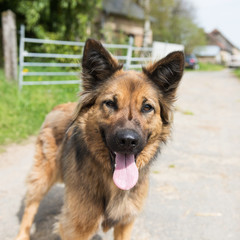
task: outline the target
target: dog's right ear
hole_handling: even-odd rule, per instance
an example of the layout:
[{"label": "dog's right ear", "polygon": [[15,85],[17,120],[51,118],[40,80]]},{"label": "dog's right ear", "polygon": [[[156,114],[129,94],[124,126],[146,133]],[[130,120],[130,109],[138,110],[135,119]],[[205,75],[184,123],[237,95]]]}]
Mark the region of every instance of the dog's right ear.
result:
[{"label": "dog's right ear", "polygon": [[93,89],[113,75],[116,71],[121,69],[123,65],[119,65],[118,63],[111,55],[102,45],[100,42],[93,39],[88,39],[85,44],[83,56],[82,61],[82,70],[83,88],[88,91]]},{"label": "dog's right ear", "polygon": [[184,55],[182,51],[177,51],[169,54],[164,58],[154,63],[143,69],[143,71],[148,77],[155,85],[160,91],[162,96],[162,99],[160,103],[161,109],[161,117],[165,125],[171,122],[171,118],[170,115],[172,107],[172,103],[174,102],[176,94],[177,89],[183,74],[184,68]]},{"label": "dog's right ear", "polygon": [[169,54],[164,58],[152,64],[145,68],[144,66],[143,71],[152,81],[153,81],[162,93],[169,101],[173,101],[175,97],[175,93],[183,74],[184,68],[184,56],[183,52],[179,51],[177,51]]}]

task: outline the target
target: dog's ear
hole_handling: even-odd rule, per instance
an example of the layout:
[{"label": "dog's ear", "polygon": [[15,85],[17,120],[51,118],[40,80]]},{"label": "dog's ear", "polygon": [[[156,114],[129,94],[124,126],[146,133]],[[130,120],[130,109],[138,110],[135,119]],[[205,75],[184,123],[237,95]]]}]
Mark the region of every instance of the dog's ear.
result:
[{"label": "dog's ear", "polygon": [[84,90],[91,90],[110,77],[118,70],[122,69],[122,65],[119,65],[118,63],[111,55],[102,45],[100,42],[93,39],[88,39],[85,44],[82,61],[82,70],[83,86]]},{"label": "dog's ear", "polygon": [[183,52],[179,51],[177,51],[169,54],[164,58],[149,66],[145,68],[143,68],[143,72],[156,84],[162,93],[164,97],[168,99],[170,101],[174,99],[176,90],[183,74],[184,66],[184,56]]},{"label": "dog's ear", "polygon": [[150,80],[153,81],[160,91],[162,95],[161,99],[159,101],[161,108],[161,117],[164,125],[170,124],[172,120],[172,104],[175,99],[176,90],[183,74],[184,68],[184,56],[183,52],[177,51],[171,53],[164,58],[153,64],[145,68],[143,68],[143,72],[147,75]]}]

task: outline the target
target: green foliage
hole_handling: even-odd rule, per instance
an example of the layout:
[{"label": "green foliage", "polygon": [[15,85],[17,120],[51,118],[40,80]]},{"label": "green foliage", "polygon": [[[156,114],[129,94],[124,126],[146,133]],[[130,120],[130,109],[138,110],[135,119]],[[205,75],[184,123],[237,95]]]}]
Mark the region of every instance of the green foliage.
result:
[{"label": "green foliage", "polygon": [[100,3],[100,0],[91,0],[87,1],[83,0],[57,0],[44,1],[40,0],[30,1],[26,1],[20,0],[18,7],[18,11],[23,14],[27,13],[26,16],[26,22],[27,30],[30,31],[38,38],[62,39],[69,40],[85,40],[87,33],[87,28],[90,27],[89,24],[92,20]]},{"label": "green foliage", "polygon": [[[18,30],[20,24],[26,24],[26,36],[43,39],[78,41],[85,41],[89,34],[89,29],[91,29],[91,25],[96,17],[96,14],[101,6],[101,0],[36,0],[32,1],[20,0],[0,0],[0,12],[9,9],[15,13],[17,18]],[[71,50],[71,53],[79,53],[77,49],[72,49],[68,46],[44,45],[35,44],[35,45],[31,47],[35,52],[61,53],[69,52]]]},{"label": "green foliage", "polygon": [[0,90],[1,94],[0,115],[0,144],[6,144],[14,141],[15,142],[19,141],[31,135],[37,134],[46,114],[55,106],[61,103],[77,100],[77,94],[79,90],[79,85],[69,85],[47,86],[24,86],[21,92],[19,91],[16,83],[9,83],[5,81],[2,68],[0,70]]},{"label": "green foliage", "polygon": [[234,74],[239,78],[240,78],[240,68],[238,68],[234,70]]},{"label": "green foliage", "polygon": [[191,4],[185,0],[151,0],[151,14],[156,20],[153,24],[153,31],[155,40],[164,42],[177,43],[185,45],[185,53],[191,53],[194,47],[199,45],[203,45],[206,43],[206,39],[205,34],[203,29],[198,27],[198,26],[194,21],[194,10]]}]

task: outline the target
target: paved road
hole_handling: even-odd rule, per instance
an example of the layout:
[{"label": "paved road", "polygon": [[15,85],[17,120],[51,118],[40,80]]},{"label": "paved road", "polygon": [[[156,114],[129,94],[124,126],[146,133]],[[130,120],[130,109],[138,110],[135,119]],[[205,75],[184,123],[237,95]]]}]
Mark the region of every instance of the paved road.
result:
[{"label": "paved road", "polygon": [[[240,82],[227,70],[219,72],[187,72],[184,77],[179,92],[179,98],[176,104],[174,131],[172,139],[162,152],[151,171],[151,185],[145,209],[136,222],[133,232],[132,240],[240,240]],[[13,145],[8,147],[7,152],[0,155],[0,240],[11,240],[16,235],[23,209],[23,198],[25,190],[24,183],[25,176],[31,164],[34,148],[34,138],[30,138],[24,145]],[[57,236],[52,233],[52,227],[62,203],[63,187],[59,185],[52,189],[42,203],[36,218],[31,240],[58,240]],[[112,239],[111,233],[104,235],[100,232],[94,239],[108,240]]]}]

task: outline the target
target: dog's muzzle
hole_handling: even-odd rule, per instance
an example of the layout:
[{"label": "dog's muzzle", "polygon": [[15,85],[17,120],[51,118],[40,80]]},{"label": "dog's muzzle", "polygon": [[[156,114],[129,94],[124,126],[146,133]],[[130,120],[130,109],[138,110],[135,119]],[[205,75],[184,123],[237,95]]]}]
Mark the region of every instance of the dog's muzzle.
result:
[{"label": "dog's muzzle", "polygon": [[123,190],[128,190],[135,186],[138,180],[138,169],[136,165],[136,156],[140,153],[144,146],[144,142],[139,134],[135,130],[129,129],[120,129],[112,135],[107,137],[106,141],[109,148],[111,152],[111,157],[114,162],[114,166],[113,181],[117,187]]},{"label": "dog's muzzle", "polygon": [[141,144],[142,146],[140,135],[135,131],[131,129],[123,129],[125,130],[121,130],[117,131],[113,137],[112,141],[110,144],[110,148],[115,152],[117,152],[123,154],[135,154],[139,153],[142,149]]}]

